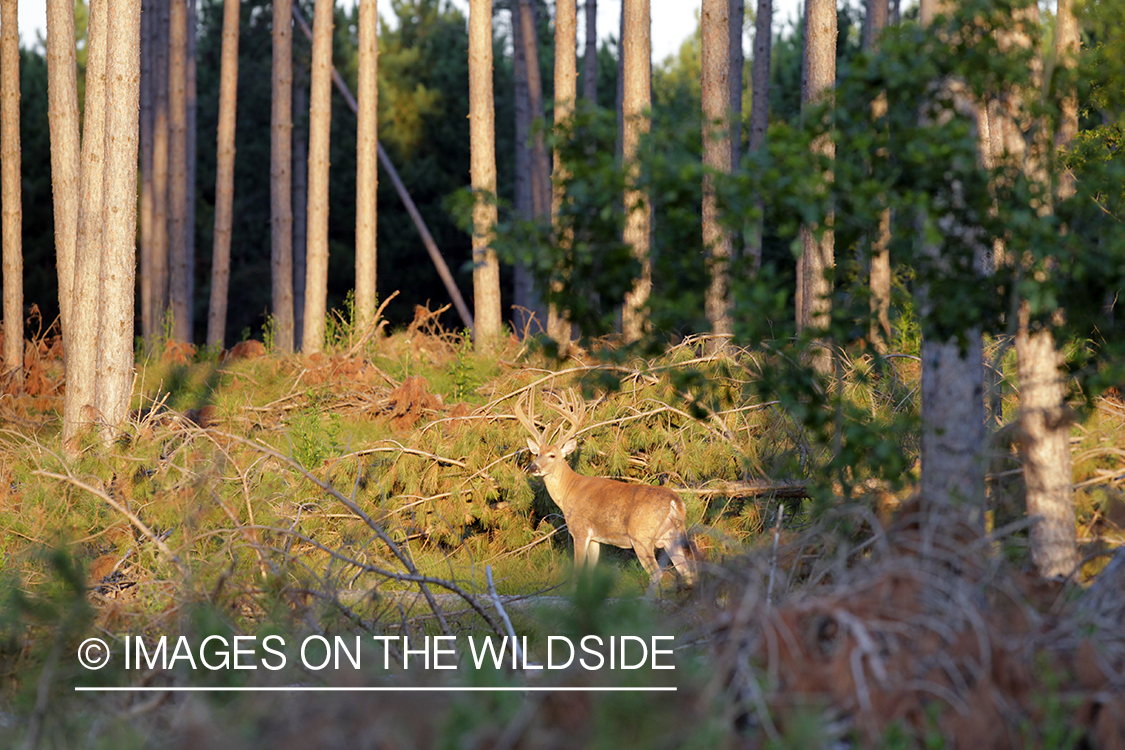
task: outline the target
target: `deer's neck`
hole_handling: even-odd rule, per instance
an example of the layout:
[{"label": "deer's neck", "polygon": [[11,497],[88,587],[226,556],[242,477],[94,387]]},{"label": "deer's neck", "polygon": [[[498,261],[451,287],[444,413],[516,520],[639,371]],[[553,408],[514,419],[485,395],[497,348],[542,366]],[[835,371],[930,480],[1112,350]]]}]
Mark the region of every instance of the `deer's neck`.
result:
[{"label": "deer's neck", "polygon": [[559,466],[554,472],[544,477],[544,483],[553,501],[566,513],[573,499],[576,487],[584,478],[576,472],[565,462],[560,462]]}]

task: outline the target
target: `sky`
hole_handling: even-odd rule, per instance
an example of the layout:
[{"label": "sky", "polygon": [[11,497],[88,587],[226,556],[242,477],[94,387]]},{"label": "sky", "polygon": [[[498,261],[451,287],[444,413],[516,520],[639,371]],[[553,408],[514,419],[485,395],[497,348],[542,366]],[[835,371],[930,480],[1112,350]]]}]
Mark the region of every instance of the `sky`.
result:
[{"label": "sky", "polygon": [[[651,0],[653,51],[654,62],[659,62],[676,52],[682,43],[696,29],[696,18],[700,8],[700,0]],[[45,0],[19,0],[19,24],[21,39],[24,46],[32,46],[45,27]],[[598,21],[599,37],[616,36],[620,25],[620,3],[613,0],[602,0],[598,4]],[[774,0],[774,19],[775,31],[795,18],[799,0]],[[579,0],[579,41],[580,49],[584,39],[584,14]],[[746,36],[746,52],[748,58],[751,49],[752,29],[748,29]],[[467,8],[467,0],[453,0],[455,5]],[[389,3],[383,2],[381,10],[389,10]],[[748,10],[755,3],[747,2]]]}]

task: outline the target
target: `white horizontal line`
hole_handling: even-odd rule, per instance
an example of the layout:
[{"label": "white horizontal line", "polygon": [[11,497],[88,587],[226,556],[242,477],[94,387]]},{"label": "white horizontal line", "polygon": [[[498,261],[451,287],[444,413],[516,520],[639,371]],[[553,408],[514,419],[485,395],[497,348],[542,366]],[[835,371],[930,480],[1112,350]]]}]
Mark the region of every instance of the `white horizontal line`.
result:
[{"label": "white horizontal line", "polygon": [[252,687],[226,687],[212,686],[194,687],[178,686],[156,687],[87,687],[77,686],[73,689],[77,692],[132,692],[136,693],[159,692],[674,692],[679,689],[673,686],[645,687],[625,687],[621,686],[601,687],[572,687],[568,686],[552,687],[536,686],[502,687],[470,686],[464,687],[392,686],[364,687],[274,686]]}]

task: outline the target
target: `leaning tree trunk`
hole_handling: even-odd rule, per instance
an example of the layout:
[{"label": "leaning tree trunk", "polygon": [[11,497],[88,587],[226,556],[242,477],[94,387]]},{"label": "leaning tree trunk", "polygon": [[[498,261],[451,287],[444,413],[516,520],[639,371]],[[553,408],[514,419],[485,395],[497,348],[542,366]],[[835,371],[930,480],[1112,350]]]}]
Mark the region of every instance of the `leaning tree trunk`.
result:
[{"label": "leaning tree trunk", "polygon": [[208,347],[223,348],[227,314],[230,271],[230,251],[233,217],[233,203],[238,66],[238,53],[240,14],[240,0],[224,0],[217,144],[217,163],[215,197],[215,212],[207,343]]},{"label": "leaning tree trunk", "polygon": [[497,219],[496,205],[495,118],[493,91],[492,0],[470,0],[469,35],[469,85],[471,168],[471,186],[477,195],[473,213],[473,231],[475,348],[479,352],[493,352],[499,347],[501,329],[501,309],[498,259],[489,241]]},{"label": "leaning tree trunk", "polygon": [[293,286],[293,223],[291,186],[292,87],[292,0],[273,0],[272,54],[271,157],[270,171],[271,231],[271,280],[274,347],[282,354],[293,352],[295,341]]},{"label": "leaning tree trunk", "polygon": [[70,316],[73,290],[78,208],[79,152],[80,147],[78,117],[74,5],[70,0],[47,0],[48,113],[49,117],[52,187],[60,312],[65,352],[70,332]]},{"label": "leaning tree trunk", "polygon": [[651,211],[648,197],[637,185],[640,176],[638,163],[641,138],[649,131],[651,124],[646,112],[651,105],[651,27],[650,0],[623,0],[623,35],[622,157],[629,178],[624,200],[627,216],[623,238],[641,264],[642,270],[631,291],[627,293],[623,310],[623,333],[626,341],[636,341],[642,336],[645,325],[644,307],[651,291]]},{"label": "leaning tree trunk", "polygon": [[102,249],[106,95],[107,0],[91,0],[88,23],[84,110],[74,282],[71,309],[72,332],[66,354],[66,381],[62,436],[65,450],[72,455],[78,451],[77,439],[87,427],[100,421],[96,408],[99,284]]},{"label": "leaning tree trunk", "polygon": [[376,0],[363,0],[359,5],[359,44],[358,59],[356,193],[356,284],[355,301],[356,327],[358,332],[365,332],[373,322],[377,300],[377,247],[376,243],[378,167],[377,158],[377,106],[378,102],[377,65],[378,48],[377,33],[378,18]]},{"label": "leaning tree trunk", "polygon": [[305,322],[302,344],[303,351],[310,354],[322,351],[325,345],[327,304],[329,181],[329,156],[331,113],[332,42],[334,5],[333,0],[316,0],[313,30],[311,89],[310,100],[308,206],[306,245],[306,275]]},{"label": "leaning tree trunk", "polygon": [[190,273],[186,229],[188,203],[187,100],[187,0],[171,0],[169,36],[169,64],[168,69],[170,133],[169,149],[170,167],[168,234],[170,263],[169,294],[173,320],[172,331],[174,340],[185,342],[191,341],[192,313],[188,277]]},{"label": "leaning tree trunk", "polygon": [[[831,213],[823,227],[802,226],[800,232],[803,249],[798,269],[797,326],[799,331],[811,327],[822,330],[827,328],[831,311],[831,273],[834,266],[834,237]],[[831,99],[836,72],[837,11],[834,0],[811,0],[808,5],[806,24],[805,57],[806,80],[802,94],[802,111]],[[825,346],[816,346],[809,359],[816,370],[822,374],[827,374],[831,367],[831,356]],[[817,137],[812,148],[830,159],[834,158],[835,146],[829,133]]]},{"label": "leaning tree trunk", "polygon": [[19,46],[17,0],[4,0],[0,5],[0,125],[0,179],[3,207],[0,234],[3,244],[2,258],[3,268],[3,368],[11,389],[22,387],[24,335],[23,303],[22,216],[21,177]]},{"label": "leaning tree trunk", "polygon": [[128,418],[132,391],[134,364],[134,318],[138,152],[141,0],[114,0],[109,18],[105,99],[106,111],[105,122],[106,136],[104,172],[103,244],[99,284],[101,299],[99,307],[97,406],[105,427],[103,443],[116,439],[118,429]]},{"label": "leaning tree trunk", "polygon": [[[554,122],[557,130],[573,116],[577,97],[577,60],[576,37],[577,15],[576,0],[556,0],[554,93],[555,97]],[[560,312],[552,303],[549,307],[548,332],[557,345],[560,356],[565,355],[570,345],[570,324],[565,314]],[[563,184],[567,177],[559,150],[554,150],[554,173],[552,203],[553,223],[558,226],[560,209],[565,196]],[[569,234],[563,240],[570,248],[573,242],[573,236]]]},{"label": "leaning tree trunk", "polygon": [[701,13],[702,94],[703,136],[703,163],[709,171],[703,177],[702,230],[704,247],[709,256],[710,285],[705,298],[705,310],[714,338],[710,340],[709,349],[713,352],[723,351],[732,330],[729,291],[729,268],[732,245],[730,234],[721,226],[713,172],[730,173],[732,142],[730,124],[730,0],[704,0]]}]

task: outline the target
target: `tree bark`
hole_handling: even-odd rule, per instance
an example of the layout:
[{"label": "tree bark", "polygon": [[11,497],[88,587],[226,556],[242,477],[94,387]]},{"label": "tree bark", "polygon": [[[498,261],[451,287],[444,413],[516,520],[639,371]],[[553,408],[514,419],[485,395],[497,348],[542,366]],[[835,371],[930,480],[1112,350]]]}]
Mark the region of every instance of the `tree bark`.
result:
[{"label": "tree bark", "polygon": [[104,225],[100,278],[97,405],[106,428],[102,436],[105,443],[116,439],[118,428],[128,417],[133,385],[137,183],[139,109],[141,0],[111,0],[107,45],[104,199],[103,217]]},{"label": "tree bark", "polygon": [[[703,163],[708,170],[729,173],[732,164],[730,65],[730,0],[703,0],[701,15],[702,99],[703,129]],[[702,230],[704,247],[709,256],[710,285],[705,298],[706,313],[714,338],[709,341],[709,351],[722,351],[732,330],[729,293],[729,267],[732,244],[730,234],[721,226],[713,173],[706,173],[703,181]]]},{"label": "tree bark", "polygon": [[155,123],[154,119],[155,89],[154,74],[155,68],[153,36],[156,25],[157,6],[155,0],[142,0],[140,65],[140,105],[139,141],[141,182],[139,213],[139,259],[140,274],[139,283],[141,326],[141,335],[145,341],[151,341],[156,329],[152,265],[153,267],[154,203],[153,144]]},{"label": "tree bark", "polygon": [[172,337],[178,341],[191,342],[192,313],[188,285],[187,214],[188,206],[187,100],[187,0],[170,0],[169,55],[168,77],[169,81],[169,113],[170,131],[169,150],[170,168],[168,229],[170,269],[169,294],[173,318]]},{"label": "tree bark", "polygon": [[308,210],[307,216],[305,316],[302,346],[304,352],[310,354],[322,351],[325,345],[327,305],[329,152],[331,116],[331,100],[332,45],[334,0],[316,0],[314,15],[309,125]]},{"label": "tree bark", "polygon": [[627,215],[623,239],[632,249],[641,266],[640,276],[634,281],[633,289],[626,295],[622,318],[623,334],[626,341],[636,341],[642,336],[645,326],[644,307],[651,291],[651,212],[648,196],[636,186],[640,175],[638,161],[641,138],[650,131],[651,123],[645,111],[651,107],[651,25],[650,0],[623,0],[623,23],[622,46],[623,51],[622,142],[622,157],[628,176],[624,202]]},{"label": "tree bark", "polygon": [[597,106],[598,51],[597,28],[597,0],[586,0],[584,5],[585,15],[585,37],[583,67],[583,98],[592,106]]},{"label": "tree bark", "polygon": [[470,0],[469,35],[469,87],[471,160],[471,186],[477,195],[473,213],[473,230],[475,347],[478,352],[493,352],[498,348],[501,331],[501,309],[498,259],[489,242],[498,216],[496,207],[495,118],[493,91],[492,0]]},{"label": "tree bark", "polygon": [[189,0],[186,69],[186,144],[187,159],[186,182],[185,236],[187,267],[186,279],[188,304],[191,323],[188,328],[189,342],[194,336],[194,313],[196,282],[195,277],[196,265],[196,187],[198,135],[197,128],[198,111],[197,102],[197,17],[196,0]]},{"label": "tree bark", "polygon": [[274,347],[282,354],[293,352],[297,335],[294,323],[293,278],[293,219],[291,174],[292,152],[292,0],[274,0],[272,38],[271,175],[270,199],[271,203],[271,282]]},{"label": "tree bark", "polygon": [[[1073,8],[1073,0],[1058,0],[1056,18],[1056,53],[1058,64],[1072,72],[1077,64],[1077,56],[1080,46],[1080,35]],[[1056,137],[1056,147],[1064,148],[1070,144],[1078,130],[1077,92],[1073,86],[1066,91],[1061,103],[1061,115],[1059,127]],[[1067,170],[1061,174],[1058,189],[1059,198],[1066,199],[1073,195],[1075,191],[1074,174]]]},{"label": "tree bark", "polygon": [[[752,75],[752,91],[749,142],[749,150],[754,153],[763,147],[768,123],[770,64],[772,40],[772,0],[759,0],[757,8]],[[747,243],[747,252],[749,264],[752,270],[756,271],[761,265],[763,228],[761,219],[754,222]],[[760,197],[757,203],[760,212],[764,206]]]},{"label": "tree bark", "polygon": [[[518,0],[510,3],[513,42],[514,121],[515,130],[515,212],[523,221],[535,218],[535,180],[532,150],[530,143],[533,116],[528,85],[529,73],[526,54],[527,46],[524,42],[524,29],[522,21],[525,6]],[[541,307],[531,274],[523,262],[517,261],[514,268],[514,309],[513,319],[516,331],[522,333],[533,329],[546,330],[545,312]]]},{"label": "tree bark", "polygon": [[155,0],[156,16],[153,26],[152,46],[154,51],[153,80],[153,183],[152,194],[153,200],[151,266],[151,287],[153,336],[163,335],[169,300],[169,244],[168,221],[170,139],[168,53],[169,44],[170,0]]},{"label": "tree bark", "polygon": [[306,275],[307,202],[308,198],[308,129],[307,125],[308,101],[308,77],[302,68],[294,75],[293,96],[293,110],[296,114],[292,134],[292,261],[291,266],[293,331],[304,332],[304,308]]},{"label": "tree bark", "polygon": [[377,36],[377,0],[362,0],[359,4],[359,33],[357,102],[358,106],[356,174],[356,280],[355,309],[357,333],[364,332],[373,321],[377,303],[377,247],[376,243],[378,174],[377,149],[378,97],[377,74],[378,45]]},{"label": "tree bark", "polygon": [[232,232],[238,68],[238,54],[240,15],[240,0],[224,0],[217,142],[217,169],[216,174],[214,236],[212,258],[210,302],[207,337],[207,346],[220,348],[224,346],[230,272],[230,249]]},{"label": "tree bark", "polygon": [[3,295],[4,372],[11,390],[22,388],[24,341],[23,293],[21,159],[20,134],[20,89],[18,15],[17,0],[4,0],[0,5],[0,108],[0,181],[3,207],[0,233],[2,237]]},{"label": "tree bark", "polygon": [[729,33],[730,39],[729,65],[730,69],[730,110],[731,132],[731,159],[732,169],[737,170],[740,164],[742,147],[742,110],[744,58],[743,36],[745,9],[745,0],[729,0],[730,8]]},{"label": "tree bark", "polygon": [[[871,320],[868,339],[877,351],[884,353],[891,334],[889,316],[891,289],[891,269],[889,256],[891,217],[889,208],[881,212],[879,226],[871,240],[869,281],[871,297]],[[888,21],[888,0],[867,0],[867,15],[865,24],[864,43],[868,50],[878,49],[879,38]],[[886,114],[887,106],[886,96],[882,95],[872,104],[872,117],[877,121]]]},{"label": "tree bark", "polygon": [[99,321],[98,308],[100,303],[99,282],[103,234],[103,196],[106,123],[106,84],[107,0],[91,0],[88,23],[84,110],[79,191],[79,201],[73,295],[71,308],[72,332],[66,354],[66,383],[62,437],[65,450],[72,455],[78,451],[77,438],[91,425],[101,421],[97,412],[96,393],[97,354]]},{"label": "tree bark", "polygon": [[65,351],[70,332],[70,315],[73,291],[78,209],[79,152],[80,146],[78,116],[74,6],[70,0],[49,0],[47,6],[48,114],[49,118],[52,186],[60,312]]},{"label": "tree bark", "polygon": [[[577,97],[577,13],[576,0],[556,0],[554,93],[555,97],[554,122],[556,130],[562,127],[574,114]],[[550,305],[548,316],[548,334],[556,342],[560,356],[565,355],[570,345],[570,324],[564,312],[558,311],[554,305]],[[553,223],[558,227],[558,215],[565,197],[563,184],[567,177],[560,152],[557,148],[554,153],[554,173],[552,203]],[[569,232],[563,240],[569,250],[572,246],[573,236]]]},{"label": "tree bark", "polygon": [[[831,308],[831,288],[830,275],[834,266],[834,237],[830,215],[818,239],[816,233],[819,227],[802,226],[801,233],[803,250],[799,263],[800,293],[798,299],[797,322],[798,331],[810,327],[822,329],[828,325]],[[806,82],[802,94],[803,115],[811,106],[830,100],[834,87],[836,68],[837,13],[834,0],[810,0],[808,7],[805,55]],[[818,346],[811,354],[811,361],[816,369],[826,375],[831,365],[831,359],[826,348]],[[814,142],[813,149],[830,158],[834,158],[835,147],[830,135],[824,134]]]}]

